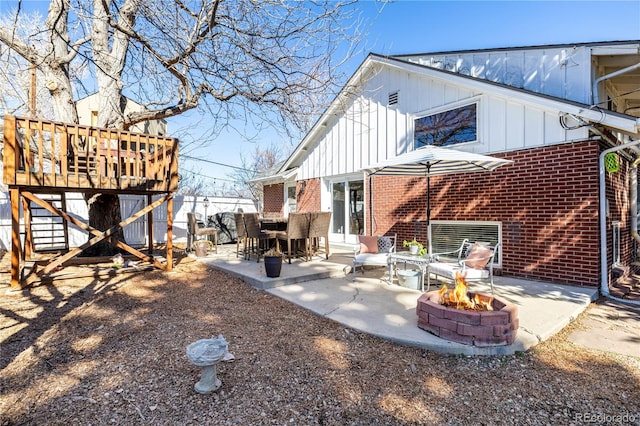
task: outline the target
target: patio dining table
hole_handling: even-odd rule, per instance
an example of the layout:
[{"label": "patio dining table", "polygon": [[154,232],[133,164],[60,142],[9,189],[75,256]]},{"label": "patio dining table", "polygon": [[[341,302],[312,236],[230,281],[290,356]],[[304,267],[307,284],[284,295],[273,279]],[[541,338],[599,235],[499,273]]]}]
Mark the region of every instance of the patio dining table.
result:
[{"label": "patio dining table", "polygon": [[262,230],[273,231],[286,231],[287,227],[288,218],[284,217],[266,217],[260,219],[260,225]]}]

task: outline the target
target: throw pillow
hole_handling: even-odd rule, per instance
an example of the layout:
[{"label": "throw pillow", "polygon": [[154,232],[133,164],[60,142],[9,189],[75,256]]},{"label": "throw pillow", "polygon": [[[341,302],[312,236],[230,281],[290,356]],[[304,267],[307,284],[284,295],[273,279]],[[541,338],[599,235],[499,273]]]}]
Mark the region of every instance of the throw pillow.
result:
[{"label": "throw pillow", "polygon": [[360,253],[378,253],[378,236],[369,236],[359,235],[360,249]]},{"label": "throw pillow", "polygon": [[479,244],[475,242],[470,251],[465,262],[466,266],[475,269],[484,269],[488,263],[490,256],[494,253],[491,249],[485,246]]},{"label": "throw pillow", "polygon": [[393,246],[393,242],[391,237],[387,236],[381,236],[378,238],[378,242],[377,244],[378,248],[378,252],[383,253],[389,253],[391,249]]}]

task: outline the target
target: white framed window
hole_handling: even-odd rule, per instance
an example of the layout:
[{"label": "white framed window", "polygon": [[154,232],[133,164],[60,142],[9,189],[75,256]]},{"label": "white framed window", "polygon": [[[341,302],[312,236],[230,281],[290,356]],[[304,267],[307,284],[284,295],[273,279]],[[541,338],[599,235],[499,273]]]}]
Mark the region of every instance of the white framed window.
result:
[{"label": "white framed window", "polygon": [[[450,252],[458,249],[465,238],[472,242],[485,242],[490,245],[494,245],[502,242],[502,223],[490,221],[459,221],[431,220],[432,249],[434,253]],[[501,267],[502,263],[502,250],[498,250],[494,259],[494,266]]]},{"label": "white framed window", "polygon": [[296,184],[286,186],[286,214],[293,213],[297,213],[297,209]]},{"label": "white framed window", "polygon": [[456,104],[455,106],[449,106],[445,109],[439,109],[417,116],[414,120],[414,150],[426,145],[443,146],[451,146],[464,143],[479,142],[478,122],[479,112],[479,101],[477,101]]}]

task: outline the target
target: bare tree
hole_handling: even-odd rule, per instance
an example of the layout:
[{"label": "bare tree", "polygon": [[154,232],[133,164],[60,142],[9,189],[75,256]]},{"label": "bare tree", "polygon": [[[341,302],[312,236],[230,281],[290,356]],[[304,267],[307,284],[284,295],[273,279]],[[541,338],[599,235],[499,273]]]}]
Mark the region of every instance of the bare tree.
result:
[{"label": "bare tree", "polygon": [[[333,0],[312,2],[276,0],[198,0],[190,2],[179,0],[92,0],[50,0],[46,20],[37,35],[43,42],[38,46],[29,43],[30,35],[15,31],[15,27],[0,26],[0,42],[38,70],[49,92],[56,120],[77,124],[78,116],[74,101],[90,87],[97,87],[100,100],[98,126],[127,129],[134,124],[147,120],[168,118],[196,108],[206,111],[210,118],[209,127],[214,133],[234,119],[264,117],[287,132],[293,129],[306,129],[334,94],[343,77],[336,73],[340,51],[344,60],[348,58],[359,34],[352,1]],[[112,196],[104,200],[98,195],[88,199],[90,223],[101,230],[119,221],[119,208],[98,211],[94,206],[117,202]],[[120,99],[124,93],[146,106],[145,110],[124,114],[120,106]],[[90,77],[73,75],[74,67],[89,66]],[[23,13],[19,7],[9,18],[16,23],[20,21]]]},{"label": "bare tree", "polygon": [[256,147],[249,159],[241,155],[242,168],[236,169],[231,175],[236,184],[234,188],[236,196],[244,198],[250,198],[258,205],[262,205],[263,187],[262,183],[256,182],[251,182],[251,180],[274,171],[274,169],[281,163],[282,152],[273,144],[270,148],[263,149]]},{"label": "bare tree", "polygon": [[207,186],[206,179],[199,173],[192,170],[184,170],[184,169],[180,171],[178,189],[178,194],[190,196],[196,196],[201,195]]}]

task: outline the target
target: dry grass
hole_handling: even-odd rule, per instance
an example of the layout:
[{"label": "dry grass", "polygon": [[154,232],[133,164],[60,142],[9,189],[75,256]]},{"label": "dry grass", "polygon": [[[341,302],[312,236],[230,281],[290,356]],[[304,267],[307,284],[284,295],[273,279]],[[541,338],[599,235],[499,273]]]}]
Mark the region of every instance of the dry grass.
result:
[{"label": "dry grass", "polygon": [[[489,357],[452,356],[401,346],[350,330],[194,261],[180,255],[175,273],[153,272],[100,279],[70,280],[1,296],[2,327],[0,332],[2,385],[0,397],[1,425],[132,425],[274,424],[278,425],[513,424],[581,424],[587,415],[633,416],[640,423],[640,373],[636,359],[576,347],[565,338],[577,322],[531,352],[511,356]],[[218,367],[222,388],[212,395],[199,395],[192,389],[199,376],[199,369],[189,363],[184,352],[189,342],[223,333],[236,360]]]}]

